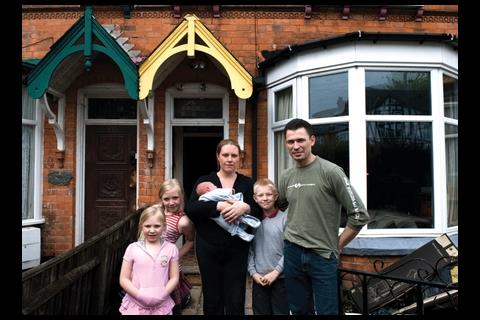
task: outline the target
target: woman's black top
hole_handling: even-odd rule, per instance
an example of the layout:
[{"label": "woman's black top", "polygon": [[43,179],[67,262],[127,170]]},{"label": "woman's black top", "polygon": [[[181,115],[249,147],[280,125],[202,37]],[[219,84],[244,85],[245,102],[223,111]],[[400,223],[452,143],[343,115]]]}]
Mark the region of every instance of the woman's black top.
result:
[{"label": "woman's black top", "polygon": [[[216,243],[225,244],[233,238],[228,232],[221,227],[211,218],[219,216],[219,211],[216,210],[217,201],[199,201],[195,190],[198,184],[205,181],[209,181],[216,185],[218,188],[222,188],[221,182],[215,171],[211,173],[200,177],[196,182],[191,193],[191,195],[186,205],[185,212],[195,225],[196,232],[202,239],[212,244]],[[239,192],[243,193],[243,198],[244,202],[250,205],[251,211],[249,214],[261,219],[262,216],[260,207],[256,203],[253,198],[253,181],[250,177],[237,173],[237,177],[233,186],[235,193]],[[253,231],[248,229],[246,231],[250,233]]]}]

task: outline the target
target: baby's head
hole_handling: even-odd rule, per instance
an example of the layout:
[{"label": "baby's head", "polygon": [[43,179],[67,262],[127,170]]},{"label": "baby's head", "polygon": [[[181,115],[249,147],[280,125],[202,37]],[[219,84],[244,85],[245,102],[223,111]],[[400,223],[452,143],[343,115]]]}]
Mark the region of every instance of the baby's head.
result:
[{"label": "baby's head", "polygon": [[205,181],[200,183],[199,183],[196,188],[196,192],[199,196],[204,194],[217,188],[218,187],[211,182],[209,181]]}]

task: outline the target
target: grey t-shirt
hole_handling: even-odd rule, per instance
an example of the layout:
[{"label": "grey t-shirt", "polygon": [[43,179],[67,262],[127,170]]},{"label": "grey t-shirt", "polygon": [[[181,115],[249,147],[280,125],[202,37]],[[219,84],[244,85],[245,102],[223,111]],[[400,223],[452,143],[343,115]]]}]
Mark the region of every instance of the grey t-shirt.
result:
[{"label": "grey t-shirt", "polygon": [[342,206],[347,210],[347,226],[359,231],[369,220],[369,215],[363,203],[351,185],[341,167],[317,156],[313,162],[304,167],[293,167],[286,170],[282,175],[279,182],[279,199],[280,203],[288,201],[288,211],[285,234],[285,239],[306,248],[310,248],[322,256],[329,258],[332,252],[338,258],[338,232],[340,227],[341,211]]},{"label": "grey t-shirt", "polygon": [[248,262],[248,271],[250,275],[257,273],[264,275],[274,270],[281,272],[279,277],[283,277],[283,268],[284,260],[283,256],[284,238],[284,230],[286,219],[286,213],[282,211],[278,211],[277,215],[272,218],[265,218],[263,219],[260,227],[255,230],[255,237],[250,247]]}]

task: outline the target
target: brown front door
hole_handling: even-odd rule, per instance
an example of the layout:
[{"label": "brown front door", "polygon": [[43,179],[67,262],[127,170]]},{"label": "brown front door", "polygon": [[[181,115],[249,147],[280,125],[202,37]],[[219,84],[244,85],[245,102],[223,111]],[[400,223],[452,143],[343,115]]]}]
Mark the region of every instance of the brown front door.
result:
[{"label": "brown front door", "polygon": [[132,177],[135,173],[136,163],[135,155],[136,149],[136,126],[126,125],[90,125],[86,127],[85,178],[85,241],[116,223],[135,209],[135,200],[136,194],[135,183],[132,183]]}]

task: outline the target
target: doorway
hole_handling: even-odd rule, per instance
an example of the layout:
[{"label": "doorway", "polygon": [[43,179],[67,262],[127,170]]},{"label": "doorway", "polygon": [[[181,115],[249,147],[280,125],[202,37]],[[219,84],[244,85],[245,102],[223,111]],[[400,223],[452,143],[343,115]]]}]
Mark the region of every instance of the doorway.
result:
[{"label": "doorway", "polygon": [[193,126],[176,126],[172,128],[173,130],[173,143],[174,147],[173,154],[173,177],[177,178],[183,185],[185,193],[186,199],[188,199],[196,181],[200,176],[205,175],[218,170],[216,156],[216,146],[223,137],[224,130],[223,126],[203,126],[199,127]]},{"label": "doorway", "polygon": [[183,83],[180,91],[178,87],[172,87],[166,90],[166,123],[165,127],[166,153],[165,165],[166,169],[165,178],[177,178],[184,188],[186,201],[189,197],[195,183],[199,177],[218,170],[216,156],[216,146],[221,140],[228,136],[229,102],[229,94],[225,88],[217,85],[206,83]]}]

